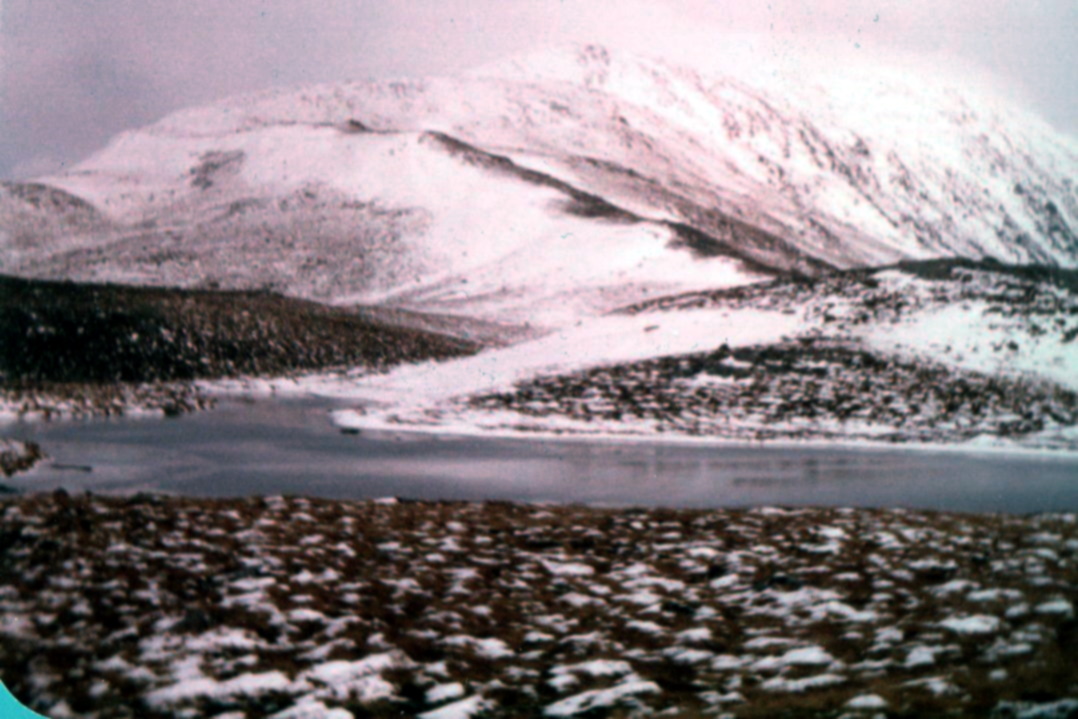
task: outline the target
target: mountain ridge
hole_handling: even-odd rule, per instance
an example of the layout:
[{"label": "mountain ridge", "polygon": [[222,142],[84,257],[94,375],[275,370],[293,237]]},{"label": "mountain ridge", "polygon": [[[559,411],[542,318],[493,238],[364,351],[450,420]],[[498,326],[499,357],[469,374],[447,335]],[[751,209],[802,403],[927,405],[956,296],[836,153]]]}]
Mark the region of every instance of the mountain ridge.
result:
[{"label": "mountain ridge", "polygon": [[[25,212],[14,192],[0,193],[0,271],[27,276],[247,289],[267,288],[321,301],[395,304],[409,310],[457,313],[554,326],[647,297],[752,281],[779,272],[805,273],[951,256],[1074,267],[1078,262],[1077,148],[1070,139],[1006,111],[950,91],[928,88],[920,97],[947,103],[939,107],[906,107],[905,116],[926,119],[918,137],[907,128],[881,127],[871,136],[864,117],[843,127],[834,99],[819,93],[813,105],[726,77],[707,78],[694,71],[589,46],[575,46],[508,61],[451,78],[348,83],[249,95],[178,112],[144,129],[126,132],[74,170],[40,181],[89,205],[101,218],[41,221],[36,245],[22,248],[10,229]],[[554,255],[595,244],[590,272],[568,272]],[[874,88],[883,109],[916,104],[911,88]],[[488,167],[462,167],[453,143],[485,155]],[[557,296],[575,306],[563,312],[528,314]],[[618,213],[646,219],[636,225],[610,222]],[[702,244],[725,257],[700,257]],[[640,261],[630,267],[615,259],[626,254]],[[491,163],[514,171],[486,173]],[[448,146],[451,162],[434,155]],[[446,286],[461,287],[447,300]],[[547,291],[563,273],[563,286]]]}]

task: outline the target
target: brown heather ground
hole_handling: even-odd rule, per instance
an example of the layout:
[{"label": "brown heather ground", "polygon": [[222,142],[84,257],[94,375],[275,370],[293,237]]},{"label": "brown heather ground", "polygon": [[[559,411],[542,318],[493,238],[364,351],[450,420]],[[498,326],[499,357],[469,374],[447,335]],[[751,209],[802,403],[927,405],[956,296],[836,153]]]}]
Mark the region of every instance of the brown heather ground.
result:
[{"label": "brown heather ground", "polygon": [[121,498],[56,494],[5,498],[0,504],[0,675],[17,696],[51,717],[335,717],[472,716],[868,717],[1064,717],[1078,714],[1078,524],[1074,515],[1005,516],[866,509],[604,509],[500,503],[354,502],[281,497],[210,500],[148,496]]}]

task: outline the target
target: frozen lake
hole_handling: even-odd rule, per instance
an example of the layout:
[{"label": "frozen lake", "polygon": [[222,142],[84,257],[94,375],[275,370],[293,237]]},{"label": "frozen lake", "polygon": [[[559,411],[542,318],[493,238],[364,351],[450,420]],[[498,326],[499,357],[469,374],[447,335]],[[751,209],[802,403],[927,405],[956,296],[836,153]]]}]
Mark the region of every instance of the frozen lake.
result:
[{"label": "frozen lake", "polygon": [[698,446],[560,441],[346,435],[330,424],[325,405],[265,401],[251,404],[227,403],[216,410],[174,419],[131,419],[7,425],[2,433],[39,442],[52,458],[30,476],[8,480],[8,484],[32,491],[66,487],[69,491],[120,492],[155,491],[197,496],[292,494],[339,498],[485,499],[695,507],[757,505],[898,506],[966,511],[1078,511],[1078,459],[937,451],[739,446]]}]

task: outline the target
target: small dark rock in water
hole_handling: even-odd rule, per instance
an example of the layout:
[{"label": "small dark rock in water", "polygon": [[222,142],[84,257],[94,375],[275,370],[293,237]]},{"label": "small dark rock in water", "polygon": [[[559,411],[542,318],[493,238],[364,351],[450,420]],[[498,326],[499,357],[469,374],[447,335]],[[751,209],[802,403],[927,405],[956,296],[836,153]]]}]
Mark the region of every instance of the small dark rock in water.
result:
[{"label": "small dark rock in water", "polygon": [[357,435],[361,434],[360,429],[351,427],[345,427],[340,430],[341,434],[350,435]]},{"label": "small dark rock in water", "polygon": [[75,471],[87,473],[92,473],[94,467],[87,465],[77,465],[53,463],[51,466],[52,469],[59,470]]}]

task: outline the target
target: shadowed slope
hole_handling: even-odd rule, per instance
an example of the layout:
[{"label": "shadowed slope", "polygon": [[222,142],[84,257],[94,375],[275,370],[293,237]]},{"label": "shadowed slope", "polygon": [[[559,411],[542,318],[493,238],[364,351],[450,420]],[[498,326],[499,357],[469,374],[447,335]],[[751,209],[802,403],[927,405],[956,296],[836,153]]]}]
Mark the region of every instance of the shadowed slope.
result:
[{"label": "shadowed slope", "polygon": [[136,382],[274,374],[341,366],[383,367],[407,361],[455,356],[474,352],[473,343],[423,331],[401,328],[357,316],[347,311],[266,293],[190,291],[36,281],[0,277],[0,378],[7,386],[39,382]]}]

